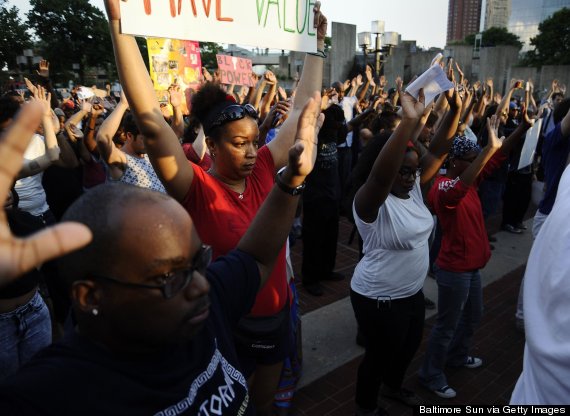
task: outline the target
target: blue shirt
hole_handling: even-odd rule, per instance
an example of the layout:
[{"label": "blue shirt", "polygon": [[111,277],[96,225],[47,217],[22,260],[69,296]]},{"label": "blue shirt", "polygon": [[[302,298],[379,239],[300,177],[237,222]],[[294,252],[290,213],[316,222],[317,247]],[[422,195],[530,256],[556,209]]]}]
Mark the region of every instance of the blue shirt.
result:
[{"label": "blue shirt", "polygon": [[555,201],[558,188],[561,177],[565,169],[567,160],[570,153],[570,136],[563,136],[561,129],[561,123],[558,123],[554,129],[545,137],[542,149],[546,189],[545,194],[539,205],[539,211],[543,214],[548,215],[551,211]]}]

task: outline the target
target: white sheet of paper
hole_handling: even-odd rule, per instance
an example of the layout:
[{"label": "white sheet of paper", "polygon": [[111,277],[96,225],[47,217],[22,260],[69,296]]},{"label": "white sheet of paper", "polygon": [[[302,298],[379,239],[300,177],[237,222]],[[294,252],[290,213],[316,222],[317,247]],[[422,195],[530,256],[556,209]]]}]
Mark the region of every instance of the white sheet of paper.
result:
[{"label": "white sheet of paper", "polygon": [[280,1],[282,2],[251,0],[223,0],[209,1],[187,0],[176,2],[172,0],[134,0],[120,3],[121,9],[121,29],[122,33],[142,36],[239,44],[268,48],[273,48],[316,53],[317,41],[313,9],[315,0]]},{"label": "white sheet of paper", "polygon": [[535,153],[540,133],[543,119],[538,119],[535,123],[533,127],[527,131],[523,149],[522,149],[518,167],[519,170],[528,166],[532,163]]},{"label": "white sheet of paper", "polygon": [[453,83],[448,80],[447,77],[442,69],[439,65],[434,65],[417,78],[414,82],[407,87],[406,91],[411,95],[417,99],[419,96],[419,90],[423,87],[425,98],[425,106],[429,105],[437,95],[454,87]]}]

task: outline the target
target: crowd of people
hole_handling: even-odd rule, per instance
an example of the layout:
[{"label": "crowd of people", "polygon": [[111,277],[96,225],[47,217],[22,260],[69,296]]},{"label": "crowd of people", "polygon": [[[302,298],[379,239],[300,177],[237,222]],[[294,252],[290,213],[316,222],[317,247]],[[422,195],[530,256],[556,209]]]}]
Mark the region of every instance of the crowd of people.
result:
[{"label": "crowd of people", "polygon": [[[114,97],[109,89],[75,87],[67,99],[59,99],[50,80],[48,62],[40,63],[37,80],[26,80],[30,99],[10,90],[0,97],[0,193],[5,201],[0,220],[0,414],[285,415],[290,407],[302,369],[300,322],[296,277],[311,296],[324,295],[322,281],[345,279],[335,268],[339,221],[345,215],[354,225],[360,244],[360,260],[351,279],[349,294],[365,352],[356,377],[355,414],[361,416],[388,414],[378,403],[378,394],[414,407],[425,402],[402,383],[423,338],[425,310],[430,305],[422,290],[428,274],[438,281],[437,315],[418,377],[424,388],[443,399],[457,396],[445,375],[445,366],[479,368],[484,361],[470,352],[475,332],[484,311],[480,270],[488,263],[493,247],[484,221],[502,206],[502,228],[509,233],[523,234],[534,181],[544,182],[543,196],[533,222],[534,245],[519,296],[516,325],[527,334],[523,372],[511,400],[519,404],[561,404],[570,397],[566,301],[570,298],[568,256],[570,228],[564,218],[570,199],[570,99],[564,99],[565,87],[554,81],[547,97],[538,97],[531,82],[513,81],[503,97],[495,91],[492,79],[470,83],[457,63],[437,57],[433,63],[454,86],[427,103],[422,89],[413,97],[399,77],[390,89],[388,81],[366,65],[357,77],[322,88],[327,20],[316,3],[314,13],[318,53],[307,53],[302,73],[291,89],[284,89],[270,71],[257,78],[255,87],[237,92],[205,69],[201,87],[188,97],[175,82],[168,90],[169,105],[160,104],[135,39],[121,33],[118,0],[105,1],[122,93]],[[538,119],[543,121],[534,162],[518,169],[525,138]],[[301,276],[292,271],[288,241],[301,236],[303,243]]]}]

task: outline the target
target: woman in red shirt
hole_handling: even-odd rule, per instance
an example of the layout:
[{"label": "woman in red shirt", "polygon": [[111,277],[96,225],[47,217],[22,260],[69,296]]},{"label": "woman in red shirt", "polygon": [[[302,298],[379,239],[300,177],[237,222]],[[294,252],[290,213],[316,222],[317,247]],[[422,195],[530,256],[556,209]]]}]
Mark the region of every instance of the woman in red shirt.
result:
[{"label": "woman in red shirt", "polygon": [[[188,162],[176,135],[164,120],[150,79],[133,36],[119,34],[117,21],[112,33],[117,64],[122,84],[143,136],[148,155],[167,192],[184,206],[194,220],[203,243],[212,245],[216,257],[235,247],[271,188],[276,172],[287,164],[289,150],[293,144],[297,125],[303,106],[322,85],[323,60],[324,52],[306,56],[303,74],[298,87],[294,105],[276,138],[263,148],[257,149],[258,134],[257,113],[251,106],[238,104],[227,99],[226,94],[216,86],[205,86],[194,98],[192,111],[202,123],[213,164],[208,171]],[[255,319],[250,319],[237,334],[238,351],[244,372],[249,376],[250,394],[259,415],[270,413],[283,362],[289,349],[288,302],[289,295],[285,272],[285,257],[283,248],[271,277],[259,294],[250,315],[267,328],[261,330]],[[327,20],[320,12],[320,5],[316,4],[314,8],[318,50],[323,51]],[[259,336],[252,340],[253,325],[257,327]]]},{"label": "woman in red shirt", "polygon": [[443,236],[441,248],[434,267],[438,285],[438,311],[437,320],[432,330],[424,362],[419,374],[421,383],[441,398],[452,398],[456,396],[456,391],[448,385],[444,370],[445,365],[460,367],[476,368],[482,365],[482,359],[468,355],[474,330],[482,315],[482,293],[481,278],[479,270],[485,266],[490,257],[490,250],[480,202],[477,190],[479,183],[493,172],[507,157],[511,149],[525,134],[532,124],[525,114],[525,121],[504,141],[498,138],[499,117],[494,116],[487,120],[489,139],[487,146],[481,151],[476,143],[463,136],[455,137],[446,174],[437,178],[428,195],[428,202],[437,216],[442,228]]}]

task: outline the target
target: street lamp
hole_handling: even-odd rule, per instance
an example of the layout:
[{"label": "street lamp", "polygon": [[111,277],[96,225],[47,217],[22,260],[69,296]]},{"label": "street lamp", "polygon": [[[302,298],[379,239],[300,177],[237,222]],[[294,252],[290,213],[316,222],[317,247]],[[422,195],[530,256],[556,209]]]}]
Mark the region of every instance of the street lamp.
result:
[{"label": "street lamp", "polygon": [[366,67],[367,61],[367,52],[371,45],[371,32],[361,32],[359,33],[358,34],[358,43],[359,45],[362,49],[364,56],[364,63]]},{"label": "street lamp", "polygon": [[381,20],[371,21],[371,32],[376,35],[375,56],[375,66],[376,74],[380,77],[381,57],[382,47],[381,36],[384,32],[385,28],[385,22]]}]

